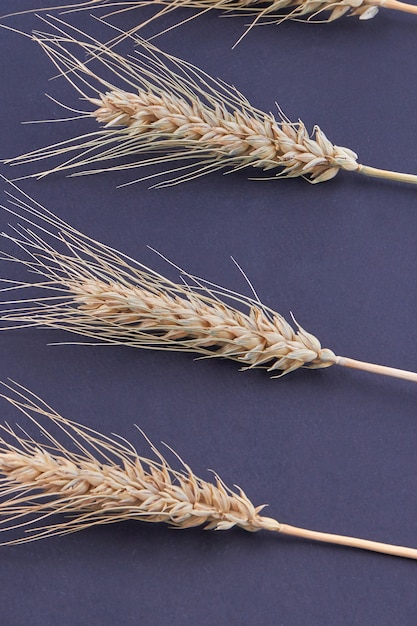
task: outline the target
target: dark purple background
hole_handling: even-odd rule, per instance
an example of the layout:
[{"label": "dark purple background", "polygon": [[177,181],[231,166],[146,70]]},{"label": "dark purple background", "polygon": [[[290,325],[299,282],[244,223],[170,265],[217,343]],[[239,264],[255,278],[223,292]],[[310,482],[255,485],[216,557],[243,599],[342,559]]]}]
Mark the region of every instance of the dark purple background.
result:
[{"label": "dark purple background", "polygon": [[[207,468],[214,468],[228,484],[238,483],[255,503],[270,503],[268,514],[293,525],[417,547],[416,455],[417,441],[417,386],[335,367],[324,371],[300,371],[281,380],[270,380],[264,372],[239,373],[237,364],[212,360],[194,362],[192,356],[113,347],[46,346],[48,342],[68,340],[64,333],[31,329],[0,334],[0,376],[13,378],[33,390],[64,415],[107,433],[117,432],[146,449],[133,425],[138,423],[155,442],[167,441],[201,477],[210,478]],[[229,257],[237,258],[265,303],[288,317],[291,310],[302,325],[338,354],[417,371],[416,275],[417,189],[345,173],[317,187],[300,180],[252,182],[244,174],[214,175],[170,189],[149,192],[147,182],[117,190],[132,173],[119,173],[67,180],[63,175],[21,182],[22,188],[77,228],[159,270],[172,273],[145,245],[150,245],[187,270],[229,288],[248,293],[248,287]],[[260,533],[183,531],[132,522],[93,529],[64,538],[0,549],[1,622],[8,625],[171,624],[199,626],[416,624],[417,566],[415,562]],[[231,47],[244,29],[245,18],[223,19],[215,11],[155,41],[163,48],[236,85],[257,107],[272,111],[277,100],[291,119],[301,118],[309,128],[318,123],[334,143],[355,149],[361,163],[417,173],[416,146],[417,75],[416,54],[417,18],[385,11],[367,23],[351,17],[329,25],[287,24],[257,28],[232,52]],[[55,71],[38,46],[18,35],[0,31],[1,157],[14,156],[80,131],[78,123],[23,126],[20,121],[61,117],[63,110],[42,95],[46,92],[77,108],[77,98],[61,81],[47,82]],[[114,19],[123,28],[135,24],[150,12],[138,10]],[[6,21],[27,31],[38,25],[33,15]],[[86,14],[68,17],[91,33],[99,28]],[[30,0],[3,0],[5,10],[32,8]],[[13,423],[21,418],[3,401],[1,416]],[[3,167],[2,173],[10,177],[24,172]],[[12,269],[3,262],[0,275],[6,278]],[[11,220],[3,212],[1,230]],[[83,121],[82,130],[95,127]]]}]

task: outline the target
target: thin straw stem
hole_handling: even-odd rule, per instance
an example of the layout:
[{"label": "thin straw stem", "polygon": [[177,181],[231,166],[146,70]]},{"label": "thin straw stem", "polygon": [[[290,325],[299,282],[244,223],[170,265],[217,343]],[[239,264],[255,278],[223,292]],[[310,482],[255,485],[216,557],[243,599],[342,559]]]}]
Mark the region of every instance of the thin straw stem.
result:
[{"label": "thin straw stem", "polygon": [[405,370],[390,367],[356,360],[351,358],[336,356],[335,364],[340,366],[347,367],[381,375],[393,377],[413,382],[417,382],[417,373]]},{"label": "thin straw stem", "polygon": [[[417,175],[410,174],[381,169],[363,165],[360,163],[358,169],[354,171],[370,177],[380,178],[400,182],[408,183],[413,184],[417,184]],[[417,9],[417,5],[415,8]]]},{"label": "thin straw stem", "polygon": [[413,14],[417,14],[417,5],[414,5],[398,1],[399,0],[374,0],[374,4],[384,8],[389,9],[396,10]]},{"label": "thin straw stem", "polygon": [[354,537],[314,531],[285,524],[280,524],[279,528],[276,529],[279,533],[309,540],[346,546],[380,553],[395,556],[417,560],[417,549],[400,546],[367,540]]}]

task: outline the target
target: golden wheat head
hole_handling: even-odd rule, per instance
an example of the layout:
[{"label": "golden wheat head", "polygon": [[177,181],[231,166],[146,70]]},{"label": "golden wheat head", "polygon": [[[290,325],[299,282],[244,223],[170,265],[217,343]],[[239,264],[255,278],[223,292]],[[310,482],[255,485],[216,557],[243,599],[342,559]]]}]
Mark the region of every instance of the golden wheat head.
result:
[{"label": "golden wheat head", "polygon": [[[413,14],[417,14],[417,6],[397,0],[267,0],[263,2],[256,0],[124,0],[115,2],[115,0],[88,0],[64,5],[59,5],[54,9],[61,9],[67,12],[80,10],[103,9],[111,9],[105,14],[109,17],[115,14],[145,7],[156,7],[157,11],[153,16],[131,28],[129,35],[137,32],[145,26],[161,17],[184,8],[196,9],[196,13],[190,17],[185,17],[164,31],[170,30],[212,10],[218,10],[224,13],[229,17],[240,16],[253,18],[249,26],[240,38],[239,42],[256,24],[280,24],[288,20],[293,20],[299,22],[331,22],[346,16],[351,17],[357,17],[361,20],[369,20],[376,16],[380,9],[389,9]],[[34,12],[32,9],[18,13]],[[39,11],[44,10],[40,6]]]},{"label": "golden wheat head", "polygon": [[22,254],[18,257],[5,252],[0,257],[4,261],[18,262],[29,270],[35,280],[27,282],[3,280],[5,287],[0,291],[9,297],[13,290],[18,297],[25,287],[37,288],[38,296],[22,299],[11,299],[0,303],[1,330],[13,327],[50,327],[66,330],[108,345],[122,344],[134,347],[193,352],[203,356],[233,359],[246,368],[267,367],[269,372],[288,373],[303,366],[314,368],[327,367],[335,362],[335,355],[329,350],[323,349],[316,338],[299,326],[293,327],[280,315],[262,304],[259,300],[229,291],[180,270],[183,282],[175,283],[134,260],[80,233],[23,194],[9,196],[11,204],[4,208],[26,222],[26,226],[17,226],[1,236],[13,243]]},{"label": "golden wheat head", "polygon": [[216,473],[215,482],[209,482],[200,478],[169,448],[180,469],[173,469],[163,454],[144,436],[154,458],[142,457],[126,439],[115,436],[110,437],[65,418],[32,393],[15,383],[2,384],[3,391],[0,395],[29,420],[30,429],[38,428],[38,435],[27,434],[27,429],[0,424],[0,531],[6,538],[0,545],[14,545],[58,535],[64,535],[94,526],[132,520],[157,523],[163,522],[177,528],[203,526],[207,530],[228,530],[236,526],[251,532],[265,530],[306,539],[349,546],[417,560],[417,549],[309,530],[281,523],[274,519],[259,515],[265,505],[255,506],[241,488],[229,489]]},{"label": "golden wheat head", "polygon": [[[29,418],[38,429],[40,437],[34,439],[23,430],[6,425],[0,426],[0,473],[3,477],[0,483],[0,532],[29,528],[24,536],[5,543],[20,543],[53,535],[62,535],[99,524],[108,524],[130,519],[151,522],[165,522],[174,527],[187,528],[203,525],[207,529],[225,530],[237,525],[249,531],[257,531],[269,524],[259,514],[263,506],[255,507],[241,490],[230,490],[217,475],[214,484],[198,478],[187,465],[183,464],[180,471],[173,469],[161,453],[145,436],[155,459],[140,456],[134,447],[121,438],[104,436],[87,427],[65,419],[33,394],[13,383],[4,385],[2,396]],[[62,515],[59,522],[44,526],[45,522],[58,514]]]},{"label": "golden wheat head", "polygon": [[[36,33],[33,37],[51,59],[61,73],[73,86],[89,110],[77,110],[79,123],[81,118],[98,122],[100,129],[85,134],[5,161],[11,166],[55,158],[59,165],[33,175],[40,177],[59,171],[73,171],[78,175],[121,169],[140,168],[151,165],[163,166],[162,171],[139,179],[158,178],[164,174],[166,178],[155,185],[160,187],[175,184],[218,171],[234,172],[242,169],[272,173],[274,179],[302,177],[312,183],[327,182],[341,170],[417,184],[417,176],[380,170],[359,164],[353,150],[333,144],[316,124],[310,135],[302,121],[292,122],[280,112],[278,119],[272,114],[257,109],[234,87],[213,79],[194,66],[161,51],[151,44],[142,40],[134,55],[124,58],[109,47],[51,17],[47,22],[56,29],[51,33]],[[115,78],[109,83],[109,75]]]},{"label": "golden wheat head", "polygon": [[[106,345],[123,345],[140,348],[189,352],[205,358],[222,358],[235,360],[245,369],[263,368],[280,376],[303,367],[313,369],[326,368],[335,364],[407,379],[417,383],[417,374],[335,355],[332,350],[322,347],[319,340],[296,323],[290,325],[282,315],[263,304],[251,287],[254,297],[249,297],[226,289],[190,274],[177,267],[183,282],[176,283],[129,257],[82,234],[13,186],[13,191],[8,193],[9,205],[1,208],[15,215],[25,224],[15,226],[0,235],[20,251],[18,255],[7,252],[0,253],[0,260],[19,264],[29,270],[30,280],[0,279],[4,286],[0,291],[7,299],[0,302],[0,331],[15,328],[39,327],[61,329]],[[26,290],[31,290],[27,299],[19,296]]]}]

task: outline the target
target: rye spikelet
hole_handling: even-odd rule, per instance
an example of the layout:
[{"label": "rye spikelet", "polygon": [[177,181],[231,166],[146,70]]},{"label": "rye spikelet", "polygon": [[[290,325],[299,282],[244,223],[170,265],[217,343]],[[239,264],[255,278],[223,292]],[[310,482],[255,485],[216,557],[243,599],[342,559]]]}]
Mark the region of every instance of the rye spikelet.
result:
[{"label": "rye spikelet", "polygon": [[3,237],[17,246],[22,254],[18,257],[5,252],[0,255],[0,260],[18,263],[27,268],[32,276],[41,276],[40,280],[28,282],[3,279],[5,286],[0,292],[9,295],[14,291],[19,294],[26,288],[39,290],[39,295],[0,302],[0,331],[12,328],[40,327],[62,329],[91,339],[97,343],[163,350],[175,350],[195,353],[207,358],[225,358],[237,361],[243,369],[264,368],[281,376],[304,366],[311,369],[324,368],[337,364],[408,379],[417,382],[417,374],[361,362],[335,355],[330,349],[322,348],[319,340],[296,323],[294,328],[278,313],[263,304],[258,297],[248,297],[228,290],[190,274],[178,267],[183,282],[175,283],[140,263],[78,232],[14,187],[19,195],[9,194],[11,205],[2,207],[28,224],[15,227],[10,234],[2,233]]},{"label": "rye spikelet", "polygon": [[153,459],[140,456],[134,447],[123,438],[106,436],[61,416],[36,396],[15,383],[3,385],[4,392],[0,395],[28,418],[38,429],[41,436],[37,439],[7,425],[0,425],[0,531],[5,534],[25,530],[21,536],[3,540],[0,545],[15,545],[47,537],[67,534],[97,525],[133,520],[148,522],[164,522],[174,527],[184,529],[201,525],[207,530],[228,530],[236,526],[251,532],[266,530],[313,540],[349,546],[408,558],[417,559],[416,549],[314,531],[283,524],[272,518],[259,515],[265,505],[255,506],[240,488],[230,489],[215,473],[215,484],[200,478],[174,453],[175,458],[183,467],[179,470],[173,469],[158,449],[145,437],[153,455]]},{"label": "rye spikelet", "polygon": [[[417,184],[417,176],[384,171],[359,164],[355,153],[350,149],[333,144],[319,127],[315,125],[311,137],[302,121],[292,122],[281,113],[278,120],[270,113],[265,113],[253,107],[245,97],[233,87],[214,80],[193,66],[161,51],[144,40],[134,56],[124,58],[108,47],[76,30],[73,36],[68,25],[54,19],[55,34],[36,33],[33,37],[42,47],[62,74],[74,87],[87,105],[93,107],[89,112],[78,111],[80,118],[94,119],[101,125],[99,130],[7,160],[10,166],[70,155],[55,167],[32,175],[38,178],[57,171],[74,170],[78,175],[113,170],[168,164],[169,169],[140,179],[168,177],[153,186],[160,187],[175,184],[219,170],[231,172],[243,169],[252,169],[273,172],[273,179],[302,177],[313,184],[329,180],[342,170]],[[93,169],[95,163],[116,162],[123,158],[123,162]],[[117,80],[117,84],[110,83],[104,76],[110,72]],[[85,62],[86,53],[90,61]],[[143,156],[154,153],[153,157]]]}]

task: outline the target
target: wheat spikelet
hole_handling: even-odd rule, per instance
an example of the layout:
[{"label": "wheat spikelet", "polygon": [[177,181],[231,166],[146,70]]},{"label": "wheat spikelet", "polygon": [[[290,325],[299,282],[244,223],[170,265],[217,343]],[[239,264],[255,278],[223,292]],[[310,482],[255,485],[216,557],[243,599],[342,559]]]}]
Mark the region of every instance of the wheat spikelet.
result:
[{"label": "wheat spikelet", "polygon": [[[106,436],[61,416],[38,397],[16,383],[2,384],[4,391],[0,395],[28,418],[38,429],[41,436],[37,439],[8,425],[0,425],[0,532],[5,533],[26,530],[20,537],[2,541],[0,545],[14,545],[58,535],[64,535],[97,525],[133,520],[148,522],[164,522],[174,527],[184,529],[201,525],[207,530],[228,530],[236,526],[251,532],[266,530],[313,540],[343,545],[417,560],[417,549],[309,530],[281,523],[274,519],[259,515],[265,505],[255,506],[241,488],[229,489],[216,473],[215,484],[200,478],[174,453],[182,465],[182,470],[175,470],[157,448],[145,437],[155,458],[151,459],[140,456],[134,447],[123,438]],[[60,442],[64,437],[66,445]]]},{"label": "wheat spikelet", "polygon": [[[278,313],[263,304],[258,297],[248,297],[226,289],[190,274],[178,267],[183,282],[175,283],[131,258],[80,233],[13,186],[18,195],[9,192],[10,205],[1,208],[17,216],[30,226],[16,226],[11,232],[0,234],[19,248],[23,254],[19,257],[6,252],[0,253],[0,260],[21,264],[41,280],[30,282],[2,279],[5,286],[0,292],[9,295],[15,290],[17,298],[0,302],[0,330],[27,327],[57,328],[86,337],[97,343],[163,350],[174,350],[196,353],[206,358],[223,358],[235,360],[245,369],[262,368],[280,375],[287,374],[302,367],[313,369],[326,368],[335,364],[402,378],[417,382],[417,374],[337,356],[329,348],[322,348],[319,340],[296,323],[295,329]],[[23,299],[18,297],[25,288],[36,288],[40,294]]]},{"label": "wheat spikelet", "polygon": [[[55,167],[33,175],[39,177],[58,171],[75,170],[78,175],[112,170],[169,164],[171,169],[138,179],[154,178],[166,174],[167,178],[153,186],[160,187],[175,184],[219,170],[234,171],[247,168],[275,172],[272,178],[287,178],[302,177],[312,183],[326,182],[343,170],[408,182],[417,183],[417,176],[384,171],[359,164],[355,153],[350,149],[333,144],[317,125],[310,137],[302,121],[291,122],[280,111],[280,119],[254,108],[242,94],[232,87],[214,80],[193,66],[160,51],[148,42],[141,41],[143,52],[137,51],[133,57],[123,58],[111,48],[75,30],[74,36],[69,33],[70,27],[55,18],[53,24],[57,30],[54,34],[36,33],[34,38],[42,47],[63,75],[93,109],[88,112],[76,111],[83,117],[96,120],[102,126],[99,130],[7,160],[10,165],[29,163],[52,157],[70,156]],[[90,169],[96,163],[116,160],[126,157],[138,157],[138,161]],[[99,71],[112,73],[121,85],[116,85],[101,76]],[[79,60],[80,53],[89,55],[89,62]],[[147,158],[141,155],[153,153],[157,155]]]}]

